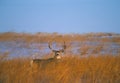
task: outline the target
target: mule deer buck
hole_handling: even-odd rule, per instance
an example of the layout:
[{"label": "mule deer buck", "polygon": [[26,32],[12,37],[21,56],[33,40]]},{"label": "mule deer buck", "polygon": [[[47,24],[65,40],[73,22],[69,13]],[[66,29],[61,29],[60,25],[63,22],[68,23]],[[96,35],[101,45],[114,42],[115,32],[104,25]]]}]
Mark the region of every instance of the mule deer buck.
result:
[{"label": "mule deer buck", "polygon": [[61,55],[65,52],[66,46],[64,41],[64,44],[62,45],[62,49],[56,50],[51,47],[51,43],[49,42],[48,46],[51,51],[52,49],[53,54],[54,52],[54,57],[53,57],[46,59],[32,59],[31,63],[31,67],[33,64],[47,64],[51,62],[55,62],[61,59],[63,57]]}]

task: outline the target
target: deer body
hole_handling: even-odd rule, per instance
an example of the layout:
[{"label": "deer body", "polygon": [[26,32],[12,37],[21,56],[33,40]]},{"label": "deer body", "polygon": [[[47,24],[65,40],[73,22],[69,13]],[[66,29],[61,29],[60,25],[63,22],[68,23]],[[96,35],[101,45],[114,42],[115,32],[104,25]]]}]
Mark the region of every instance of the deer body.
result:
[{"label": "deer body", "polygon": [[54,54],[54,57],[46,59],[32,59],[31,64],[32,67],[34,63],[35,64],[39,65],[44,64],[44,65],[52,62],[56,62],[60,60],[62,57],[61,56],[64,51],[65,47],[65,43],[64,46],[64,48],[60,50],[53,50],[50,45],[49,43],[49,48],[51,49]]},{"label": "deer body", "polygon": [[40,64],[44,63],[44,64],[52,62],[56,62],[56,61],[61,59],[61,56],[59,56],[55,57],[46,59],[34,59],[31,61],[31,65],[36,64]]}]

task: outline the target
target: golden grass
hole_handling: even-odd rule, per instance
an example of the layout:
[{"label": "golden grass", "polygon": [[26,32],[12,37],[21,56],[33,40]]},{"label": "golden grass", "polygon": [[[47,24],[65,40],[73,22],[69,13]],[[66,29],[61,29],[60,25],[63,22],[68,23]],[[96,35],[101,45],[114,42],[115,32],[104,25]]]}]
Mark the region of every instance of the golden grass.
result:
[{"label": "golden grass", "polygon": [[[80,51],[81,55],[85,55],[88,51],[89,49],[94,48],[92,55],[93,54],[98,54],[97,56],[89,56],[85,57],[83,56],[79,57],[75,55],[73,55],[72,54],[70,51],[69,55],[70,53],[72,56],[68,56],[66,55],[61,61],[57,62],[52,62],[45,65],[41,65],[39,66],[35,65],[31,67],[29,58],[12,58],[12,59],[8,57],[9,53],[10,52],[7,52],[2,55],[0,55],[0,83],[119,83],[120,81],[120,55],[119,48],[118,48],[114,50],[118,50],[118,56],[114,55],[114,56],[107,55],[109,56],[103,55],[99,56],[99,53],[100,51],[104,49],[104,44],[101,44],[97,46],[91,46],[85,45],[81,46]],[[82,41],[95,41],[103,43],[107,42],[111,42],[120,44],[120,34],[100,33],[94,33],[79,35],[81,34],[64,34],[64,35],[56,33],[51,34],[47,33],[41,33],[33,34],[21,33],[23,34],[17,33],[13,33],[7,32],[9,33],[4,33],[0,34],[0,41],[18,41],[23,42],[23,41],[27,43],[27,45],[22,47],[28,47],[29,49],[29,44],[31,44],[33,42],[41,43],[42,42],[48,42],[51,40],[55,39],[56,42],[63,42],[63,39],[65,42]],[[111,38],[103,37],[106,36],[112,36],[112,35],[116,37]],[[67,46],[67,49],[72,49],[71,45]],[[17,44],[16,42],[15,46]]]},{"label": "golden grass", "polygon": [[0,59],[2,58],[2,60],[0,62],[0,83],[119,83],[120,81],[120,56],[99,56],[95,57],[95,56],[86,57],[86,58],[75,56],[68,56],[64,57],[61,61],[57,62],[48,63],[47,65],[43,66],[44,65],[38,66],[40,67],[34,65],[34,66],[31,67],[30,64],[30,59],[24,58],[19,58],[7,59],[6,57],[4,58],[1,56],[0,55]]},{"label": "golden grass", "polygon": [[[0,41],[12,41],[21,40],[28,43],[35,42],[39,42],[37,43],[42,42],[48,42],[50,40],[54,40],[54,39],[58,42],[63,42],[63,40],[67,42],[70,41],[75,41],[73,40],[78,41],[94,41],[109,42],[114,42],[119,43],[120,41],[120,34],[110,33],[94,33],[78,34],[71,34],[73,33],[69,34],[65,34],[53,33],[42,33],[40,32],[39,34],[39,32],[35,34],[25,33],[8,32],[7,32],[5,33],[0,33]],[[110,37],[112,38],[109,38]]]}]

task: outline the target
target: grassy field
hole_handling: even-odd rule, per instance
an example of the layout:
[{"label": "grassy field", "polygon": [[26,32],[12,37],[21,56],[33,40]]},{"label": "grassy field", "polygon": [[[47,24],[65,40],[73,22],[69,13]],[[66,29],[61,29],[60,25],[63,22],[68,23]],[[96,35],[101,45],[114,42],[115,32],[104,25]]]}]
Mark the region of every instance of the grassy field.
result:
[{"label": "grassy field", "polygon": [[[15,48],[10,52],[8,52],[8,51],[4,53],[0,52],[0,83],[120,83],[120,48],[118,47],[120,44],[120,34],[106,33],[94,33],[79,35],[81,34],[64,34],[52,33],[54,34],[44,33],[31,34],[21,33],[13,33],[10,32],[6,33],[1,33],[0,36],[0,42],[6,42],[8,43],[12,41],[16,41],[13,43],[7,44],[8,47]],[[39,66],[37,65],[30,66],[31,59],[29,56],[23,57],[10,57],[10,53],[14,51],[17,48],[21,48],[26,47],[30,50],[30,46],[34,41],[35,43],[48,42],[49,40],[53,40],[54,38],[56,42],[63,42],[63,40],[68,43],[67,44],[67,49],[69,53],[66,54],[61,60],[45,64],[46,65],[39,64]],[[109,50],[111,52],[109,53],[116,52],[116,55],[112,54],[102,54],[99,52],[110,48],[109,44],[113,47]],[[73,54],[69,49],[79,45],[80,49],[77,49],[79,54]],[[73,46],[68,44],[75,41],[79,42],[83,42],[82,44],[75,45]],[[90,45],[85,43],[83,43],[87,41],[88,43],[88,41],[96,43],[96,42],[100,42],[101,43]],[[26,44],[21,45],[21,43],[19,43],[24,41]],[[90,56],[86,56],[89,51],[92,53],[88,55]],[[45,47],[39,47],[39,51],[40,50]],[[50,57],[53,54],[49,54]],[[12,46],[16,46],[17,47],[12,47]],[[116,45],[117,48],[115,48]]]},{"label": "grassy field", "polygon": [[39,66],[33,65],[31,68],[30,63],[30,59],[26,58],[16,58],[8,60],[7,57],[0,56],[0,83],[119,83],[120,81],[120,56],[107,56],[87,57],[82,58],[75,56],[67,56],[58,62],[55,62],[49,63],[45,66],[42,66],[42,65],[38,67]]}]

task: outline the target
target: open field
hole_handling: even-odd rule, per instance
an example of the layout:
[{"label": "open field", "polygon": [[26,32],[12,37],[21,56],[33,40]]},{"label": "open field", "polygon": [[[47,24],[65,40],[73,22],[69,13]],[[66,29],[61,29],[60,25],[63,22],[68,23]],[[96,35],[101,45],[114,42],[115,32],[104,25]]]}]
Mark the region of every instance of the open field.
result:
[{"label": "open field", "polygon": [[[0,36],[0,83],[120,83],[120,34],[106,33],[97,33],[81,34],[83,35],[77,34],[64,34],[52,33],[54,34],[44,33],[31,34],[23,33],[13,33],[10,32],[6,33],[1,33]],[[36,54],[36,58],[40,58],[49,57],[53,55],[48,47],[48,42],[53,40],[59,44],[55,44],[55,49],[59,47],[62,44],[63,40],[66,42],[66,46],[67,46],[65,54],[62,59],[58,62],[53,62],[49,63],[46,65],[39,65],[41,66],[34,65],[31,67],[30,63],[33,54]]]},{"label": "open field", "polygon": [[50,63],[43,67],[39,67],[35,65],[32,68],[30,65],[30,60],[26,58],[17,58],[15,59],[7,60],[7,57],[1,57],[2,60],[0,60],[0,83],[119,83],[120,81],[120,56],[103,56],[82,58],[75,56],[71,56],[67,57],[67,55],[65,58],[58,63]]}]

